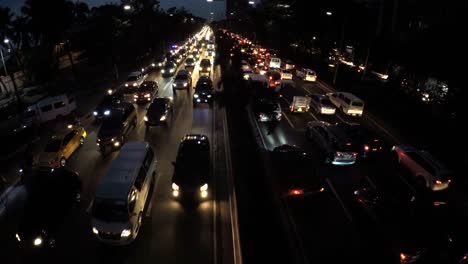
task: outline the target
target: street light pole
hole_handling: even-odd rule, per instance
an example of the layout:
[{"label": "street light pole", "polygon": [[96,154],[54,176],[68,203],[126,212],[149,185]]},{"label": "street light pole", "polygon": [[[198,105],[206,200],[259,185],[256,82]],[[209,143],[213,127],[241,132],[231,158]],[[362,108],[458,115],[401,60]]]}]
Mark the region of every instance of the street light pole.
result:
[{"label": "street light pole", "polygon": [[5,73],[5,76],[8,77],[8,74],[4,58],[3,52],[1,46],[0,48],[0,54],[2,61]]}]

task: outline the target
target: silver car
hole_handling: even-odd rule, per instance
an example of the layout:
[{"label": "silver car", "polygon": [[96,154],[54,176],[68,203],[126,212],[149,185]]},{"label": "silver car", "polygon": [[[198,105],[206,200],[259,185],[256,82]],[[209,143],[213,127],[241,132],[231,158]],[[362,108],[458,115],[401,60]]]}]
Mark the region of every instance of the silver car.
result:
[{"label": "silver car", "polygon": [[180,70],[174,78],[173,84],[172,84],[174,92],[175,92],[176,89],[184,89],[188,91],[190,91],[190,88],[192,84],[192,80],[190,72],[186,70]]},{"label": "silver car", "polygon": [[335,114],[336,110],[335,106],[326,95],[314,94],[312,95],[311,96],[311,107],[318,113],[322,114],[331,115]]}]

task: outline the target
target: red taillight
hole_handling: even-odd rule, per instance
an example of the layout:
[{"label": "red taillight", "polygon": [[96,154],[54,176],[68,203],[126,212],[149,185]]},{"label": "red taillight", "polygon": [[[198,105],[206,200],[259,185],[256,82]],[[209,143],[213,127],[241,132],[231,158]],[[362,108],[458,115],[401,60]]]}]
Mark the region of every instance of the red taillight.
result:
[{"label": "red taillight", "polygon": [[346,146],[351,146],[351,143],[346,143]]},{"label": "red taillight", "polygon": [[353,153],[353,156],[356,157],[357,155],[357,153]]},{"label": "red taillight", "polygon": [[367,151],[365,152],[369,151],[370,147],[368,145],[364,145],[364,151]]},{"label": "red taillight", "polygon": [[304,194],[304,191],[301,189],[293,189],[289,191],[289,195],[294,196],[300,196]]},{"label": "red taillight", "polygon": [[337,157],[341,157],[342,155],[342,153],[340,152],[336,152],[335,155]]},{"label": "red taillight", "polygon": [[261,59],[258,59],[257,62],[261,62]]},{"label": "red taillight", "polygon": [[324,187],[322,187],[319,191],[319,192],[323,192],[324,191]]},{"label": "red taillight", "polygon": [[434,182],[438,185],[441,185],[442,183],[442,181],[438,180],[437,180]]}]

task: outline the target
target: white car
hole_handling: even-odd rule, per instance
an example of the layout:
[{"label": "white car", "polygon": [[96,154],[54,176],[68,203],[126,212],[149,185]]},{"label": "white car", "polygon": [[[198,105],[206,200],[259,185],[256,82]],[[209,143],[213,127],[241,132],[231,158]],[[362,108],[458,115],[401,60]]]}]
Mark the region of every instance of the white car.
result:
[{"label": "white car", "polygon": [[282,69],[281,72],[283,81],[284,80],[292,80],[293,76],[292,72],[290,70]]},{"label": "white car", "polygon": [[415,178],[417,183],[421,184],[434,191],[444,190],[448,188],[451,181],[451,173],[441,162],[424,150],[418,150],[410,146],[403,145],[393,146],[392,150],[395,154],[395,158],[397,163],[405,167]]},{"label": "white car", "polygon": [[336,111],[336,107],[335,106],[326,95],[315,94],[311,94],[311,106],[317,113],[329,115],[334,115]]},{"label": "white car", "polygon": [[147,75],[139,71],[135,71],[135,72],[130,73],[124,85],[126,86],[124,87],[132,87],[136,88],[140,86],[144,81],[146,79]]},{"label": "white car", "polygon": [[296,76],[304,80],[305,81],[315,82],[317,81],[317,77],[316,72],[310,69],[302,68],[301,69],[297,69],[296,74]]}]

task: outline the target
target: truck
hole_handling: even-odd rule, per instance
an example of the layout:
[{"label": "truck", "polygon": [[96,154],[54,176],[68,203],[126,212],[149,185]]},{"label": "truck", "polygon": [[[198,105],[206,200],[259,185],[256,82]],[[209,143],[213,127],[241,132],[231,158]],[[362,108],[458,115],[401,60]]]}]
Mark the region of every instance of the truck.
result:
[{"label": "truck", "polygon": [[280,58],[276,58],[272,57],[269,62],[269,67],[273,69],[277,69],[281,68],[281,60]]},{"label": "truck", "polygon": [[290,111],[293,112],[308,112],[310,106],[311,98],[307,96],[295,96],[294,95],[293,100],[290,106]]}]

